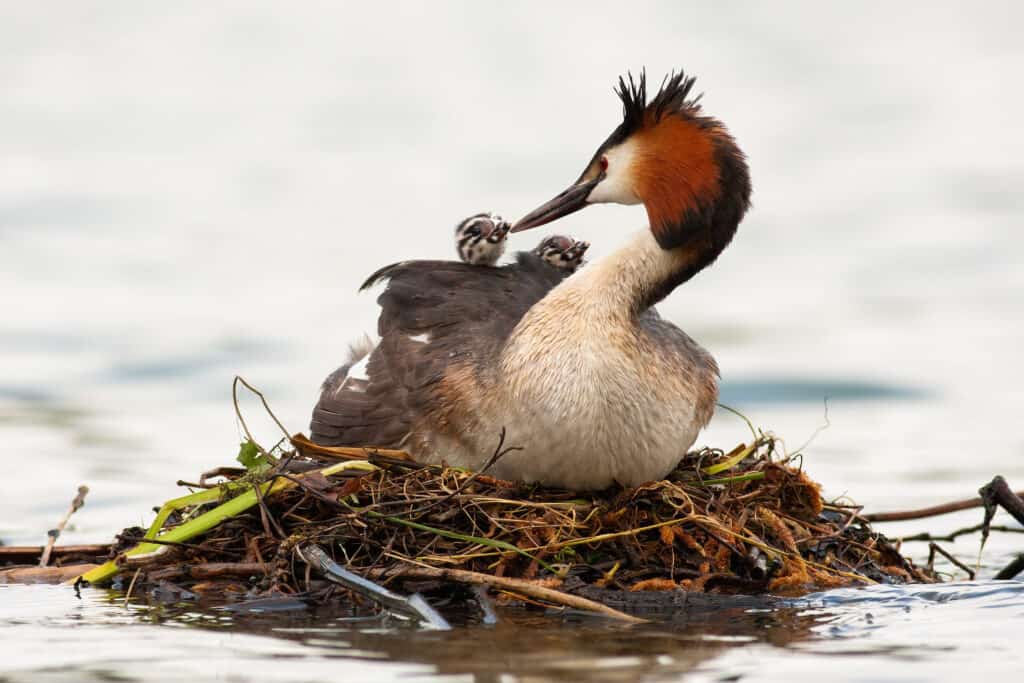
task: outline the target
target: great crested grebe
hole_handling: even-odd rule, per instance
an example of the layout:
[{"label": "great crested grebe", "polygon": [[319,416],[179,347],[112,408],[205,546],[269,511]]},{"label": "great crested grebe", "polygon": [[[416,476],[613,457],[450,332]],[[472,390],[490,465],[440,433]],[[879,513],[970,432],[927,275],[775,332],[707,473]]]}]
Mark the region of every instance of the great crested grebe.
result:
[{"label": "great crested grebe", "polygon": [[[511,225],[494,213],[480,213],[466,218],[456,226],[455,235],[456,251],[462,261],[472,265],[494,266],[505,250],[505,242]],[[586,242],[559,235],[553,235],[543,239],[532,252],[553,267],[572,273],[582,264],[584,255],[590,245]]]},{"label": "great crested grebe", "polygon": [[518,269],[486,268],[445,261],[409,261],[382,268],[363,285],[388,281],[380,298],[379,343],[348,370],[335,372],[325,383],[310,426],[314,441],[326,445],[363,445],[404,448],[420,461],[479,469],[494,451],[503,428],[507,444],[522,448],[499,459],[490,471],[497,476],[577,489],[600,489],[615,483],[631,486],[664,477],[682,458],[712,414],[717,397],[718,371],[714,358],[677,327],[661,319],[649,308],[713,261],[730,242],[749,205],[750,183],[746,159],[722,123],[704,114],[691,94],[694,79],[673,73],[648,103],[645,77],[620,79],[617,92],[623,104],[624,120],[601,145],[575,184],[519,221],[511,232],[535,228],[593,203],[644,204],[650,224],[617,250],[566,278],[537,258]]}]

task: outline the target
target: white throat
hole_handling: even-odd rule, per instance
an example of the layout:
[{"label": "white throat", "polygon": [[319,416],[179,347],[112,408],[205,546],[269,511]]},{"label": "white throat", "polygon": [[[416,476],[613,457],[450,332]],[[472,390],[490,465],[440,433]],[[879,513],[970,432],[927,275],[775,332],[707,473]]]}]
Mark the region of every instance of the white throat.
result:
[{"label": "white throat", "polygon": [[[650,293],[668,279],[685,264],[687,256],[682,250],[665,250],[660,247],[649,229],[646,228],[633,234],[625,244],[610,254],[597,260],[568,278],[550,292],[533,308],[566,305],[569,298],[590,309],[604,310],[609,315],[634,315],[639,312],[640,302],[644,301]],[[520,324],[526,323],[529,313]]]}]

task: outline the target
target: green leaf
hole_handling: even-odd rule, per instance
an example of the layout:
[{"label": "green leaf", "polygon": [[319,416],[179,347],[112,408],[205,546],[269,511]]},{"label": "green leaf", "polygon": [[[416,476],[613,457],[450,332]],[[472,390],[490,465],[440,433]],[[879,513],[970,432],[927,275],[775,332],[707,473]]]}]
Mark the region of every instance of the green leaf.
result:
[{"label": "green leaf", "polygon": [[256,445],[251,441],[245,441],[240,444],[240,448],[236,460],[247,469],[251,470],[260,468],[266,464],[264,456],[259,451]]},{"label": "green leaf", "polygon": [[572,562],[577,555],[576,550],[571,547],[564,547],[556,553],[555,558],[558,563],[565,564]]}]

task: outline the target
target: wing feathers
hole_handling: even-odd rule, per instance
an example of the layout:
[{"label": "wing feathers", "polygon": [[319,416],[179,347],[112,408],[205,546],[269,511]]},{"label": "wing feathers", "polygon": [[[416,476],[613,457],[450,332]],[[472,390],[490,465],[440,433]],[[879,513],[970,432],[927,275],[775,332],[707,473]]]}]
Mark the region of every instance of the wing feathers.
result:
[{"label": "wing feathers", "polygon": [[363,290],[386,281],[386,287],[378,298],[381,310],[377,328],[382,341],[373,349],[365,366],[366,382],[346,377],[354,359],[327,378],[312,418],[311,429],[313,442],[323,445],[339,445],[396,447],[406,440],[414,426],[433,410],[441,410],[435,388],[453,362],[484,364],[496,357],[508,335],[528,309],[567,275],[533,255],[520,253],[515,264],[499,267],[479,266],[450,261],[405,261],[376,270],[359,289]]}]

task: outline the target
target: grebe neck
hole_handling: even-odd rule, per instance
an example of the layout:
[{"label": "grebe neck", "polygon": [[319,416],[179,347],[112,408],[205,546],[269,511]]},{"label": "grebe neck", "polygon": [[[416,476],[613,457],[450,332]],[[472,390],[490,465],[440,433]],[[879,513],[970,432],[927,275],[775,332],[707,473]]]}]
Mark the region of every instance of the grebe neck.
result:
[{"label": "grebe neck", "polygon": [[676,285],[692,276],[699,259],[693,250],[683,247],[664,249],[660,247],[649,229],[645,228],[632,235],[627,243],[605,257],[598,259],[579,271],[555,288],[549,295],[561,298],[564,294],[581,298],[585,305],[612,315],[636,316],[666,296]]}]

